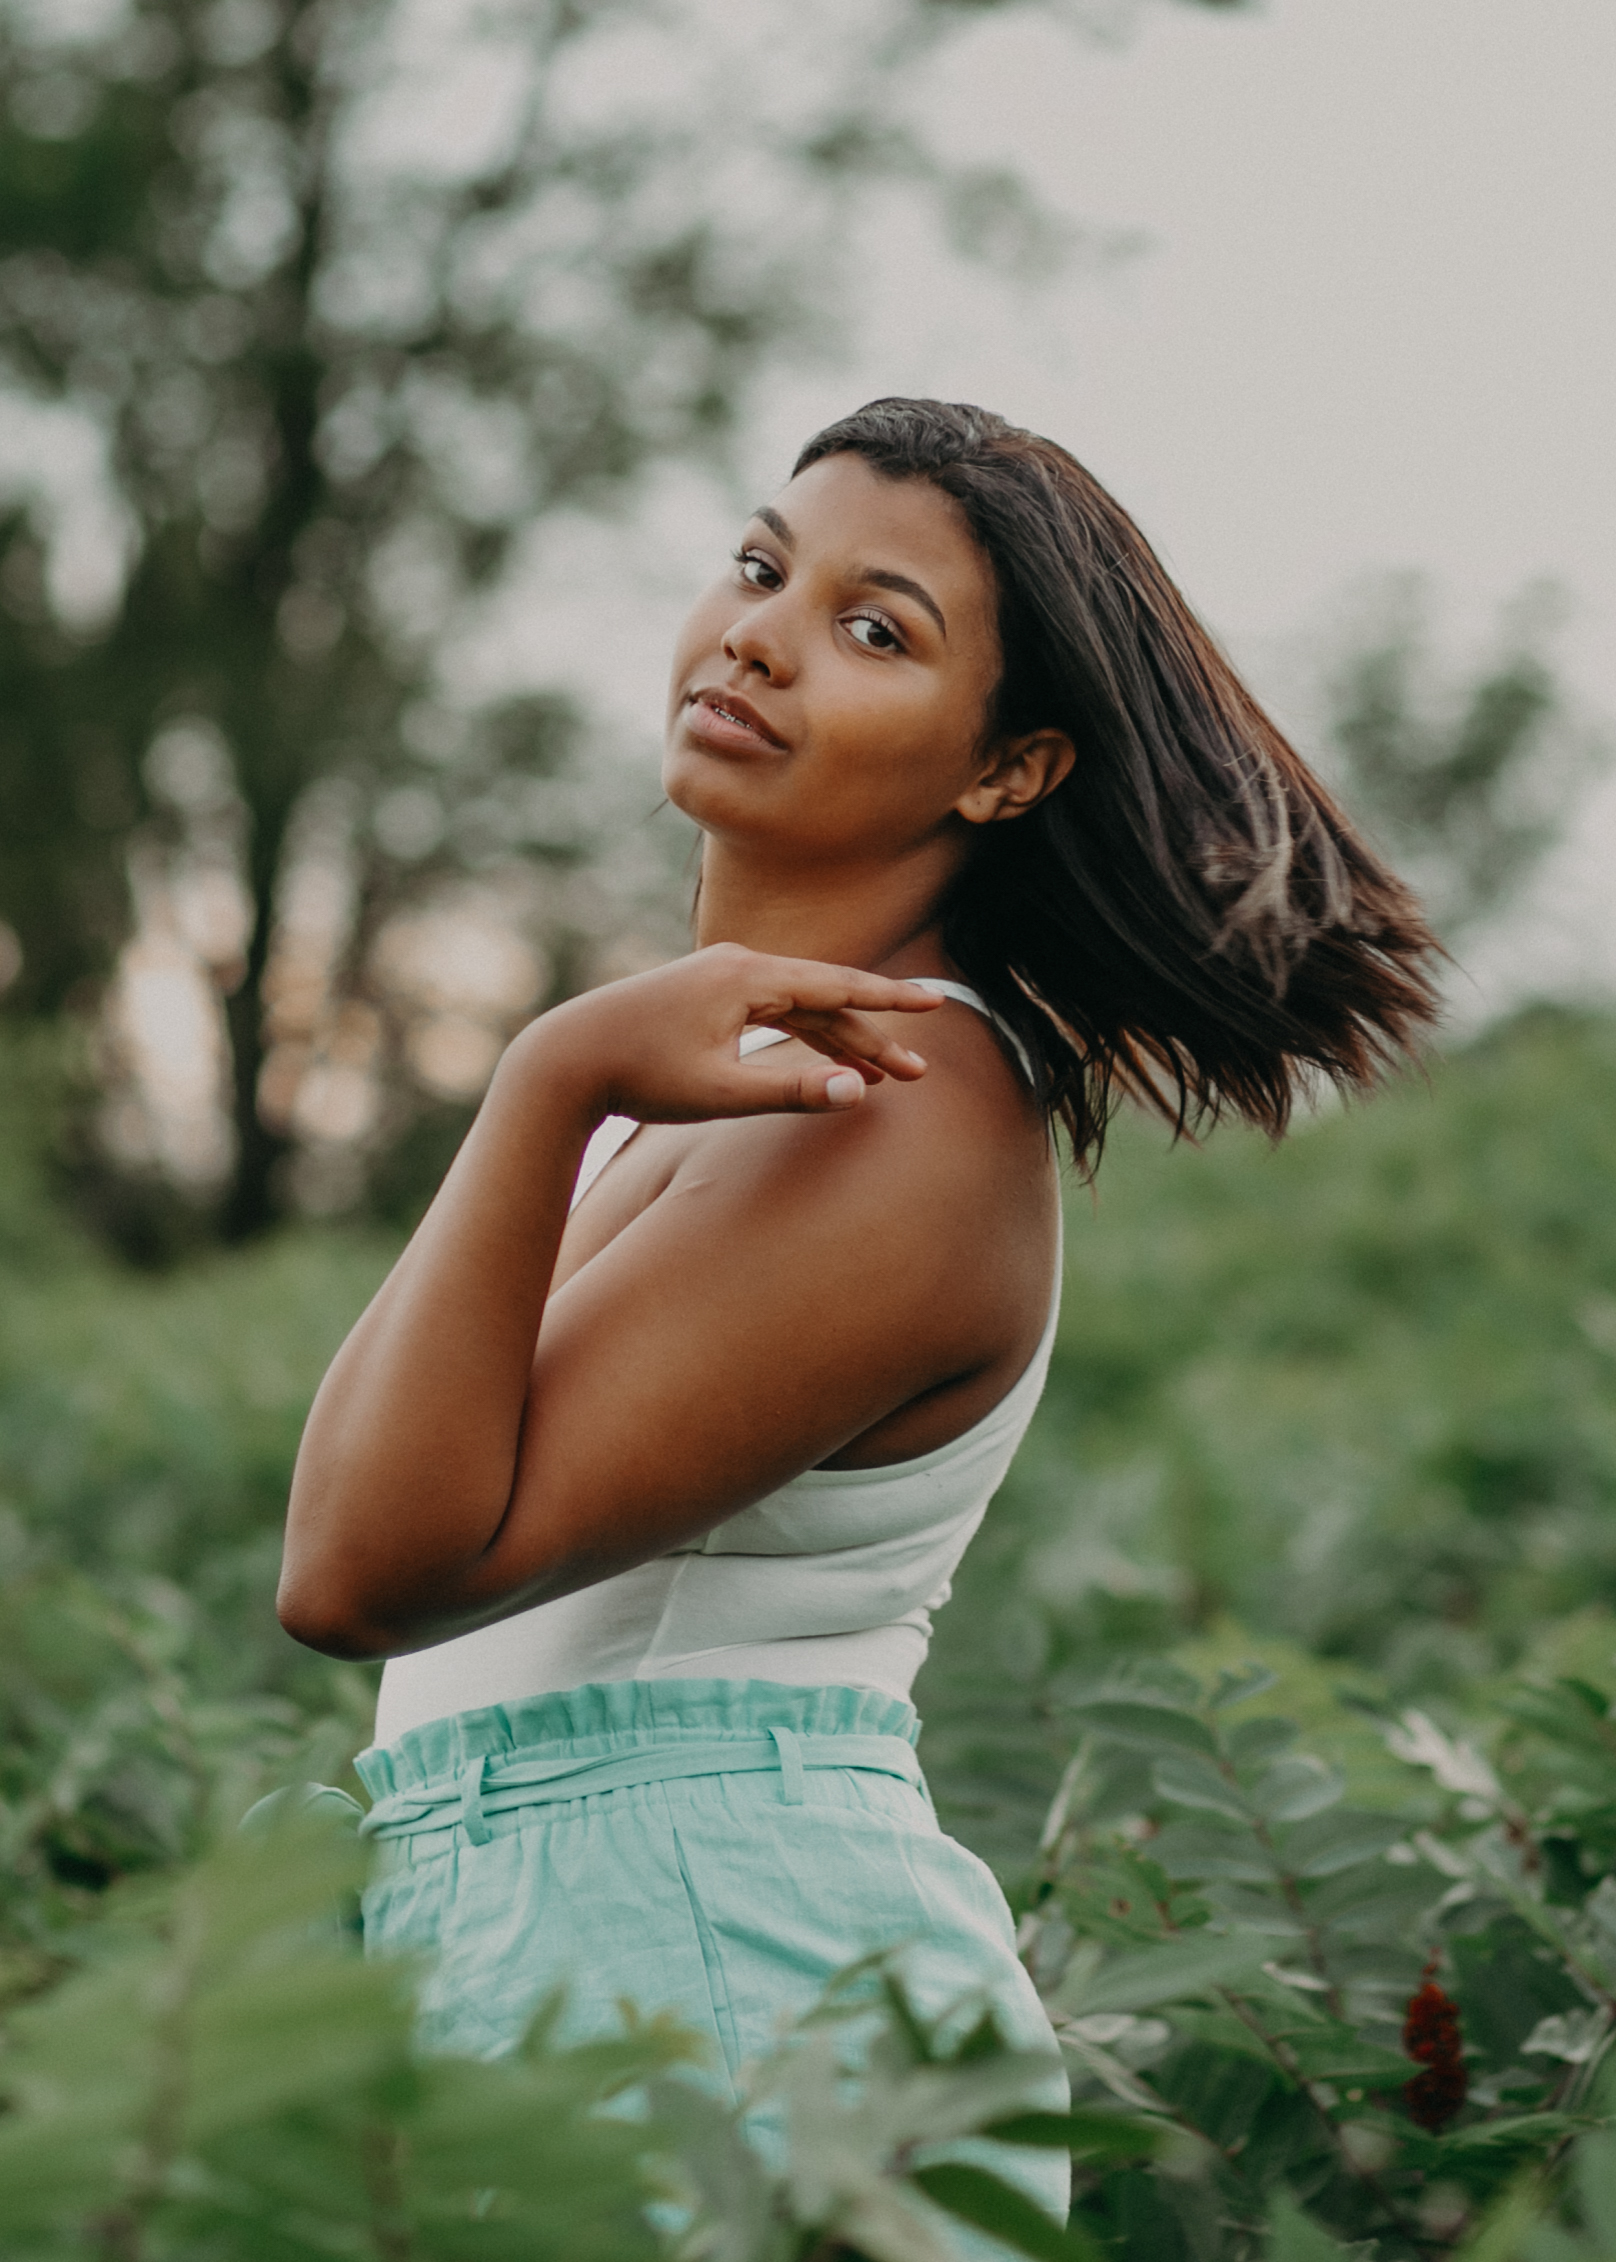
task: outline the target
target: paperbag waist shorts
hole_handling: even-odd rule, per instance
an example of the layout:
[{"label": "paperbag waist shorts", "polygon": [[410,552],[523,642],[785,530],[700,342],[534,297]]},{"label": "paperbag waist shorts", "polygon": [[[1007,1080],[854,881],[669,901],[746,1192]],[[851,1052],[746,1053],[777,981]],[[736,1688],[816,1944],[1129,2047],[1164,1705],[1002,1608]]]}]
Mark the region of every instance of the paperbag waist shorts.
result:
[{"label": "paperbag waist shorts", "polygon": [[[375,1803],[363,1826],[379,1857],[362,1905],[367,1951],[424,1957],[423,2040],[429,2048],[494,2058],[516,2047],[537,2005],[558,1986],[567,1992],[559,2038],[570,2042],[620,2032],[625,1999],[644,2015],[667,2011],[708,2041],[711,2081],[728,2092],[742,2063],[763,2056],[840,1970],[873,1951],[900,1950],[897,1966],[921,2016],[973,2022],[990,2005],[1010,2042],[1051,2056],[1050,2104],[1064,2103],[1057,2042],[1015,1949],[1010,1911],[990,1870],[939,1828],[915,1755],[919,1723],[912,1707],[877,1692],[744,1681],[687,1679],[600,1683],[433,1721],[359,1757],[357,1768]],[[1064,2220],[1069,2172],[1064,2155],[1019,2152],[1014,2179]]]}]

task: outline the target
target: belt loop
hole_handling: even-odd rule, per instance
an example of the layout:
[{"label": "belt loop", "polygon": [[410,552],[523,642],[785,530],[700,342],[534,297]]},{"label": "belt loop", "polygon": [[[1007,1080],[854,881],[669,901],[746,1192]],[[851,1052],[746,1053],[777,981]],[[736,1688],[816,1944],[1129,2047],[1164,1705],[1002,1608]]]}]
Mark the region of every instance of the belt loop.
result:
[{"label": "belt loop", "polygon": [[768,1731],[776,1747],[782,1780],[783,1803],[794,1805],[803,1804],[805,1792],[804,1765],[799,1739],[791,1730],[773,1726]]},{"label": "belt loop", "polygon": [[480,1846],[490,1841],[491,1834],[482,1803],[483,1780],[487,1762],[487,1754],[482,1754],[462,1772],[460,1779],[461,1793],[459,1821],[471,1843]]}]

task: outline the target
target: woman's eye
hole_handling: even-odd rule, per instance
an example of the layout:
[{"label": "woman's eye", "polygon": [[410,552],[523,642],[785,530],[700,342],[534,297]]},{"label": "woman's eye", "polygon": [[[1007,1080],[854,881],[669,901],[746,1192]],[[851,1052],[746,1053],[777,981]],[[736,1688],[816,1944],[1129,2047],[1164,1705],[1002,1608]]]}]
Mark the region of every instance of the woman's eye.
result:
[{"label": "woman's eye", "polygon": [[855,615],[848,619],[846,625],[849,633],[857,643],[870,650],[883,652],[903,649],[901,639],[891,625],[880,615]]},{"label": "woman's eye", "polygon": [[772,591],[782,586],[782,578],[773,563],[762,553],[743,549],[734,553],[740,579],[745,585],[763,590]]}]

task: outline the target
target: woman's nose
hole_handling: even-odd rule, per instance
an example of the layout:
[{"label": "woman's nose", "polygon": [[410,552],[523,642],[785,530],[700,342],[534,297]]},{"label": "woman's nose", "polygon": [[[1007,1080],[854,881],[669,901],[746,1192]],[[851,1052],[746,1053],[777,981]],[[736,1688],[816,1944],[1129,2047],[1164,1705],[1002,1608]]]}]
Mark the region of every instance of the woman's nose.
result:
[{"label": "woman's nose", "polygon": [[771,618],[768,606],[751,607],[737,619],[722,639],[722,649],[727,660],[777,685],[788,681],[795,672],[786,641],[780,632],[781,624]]}]

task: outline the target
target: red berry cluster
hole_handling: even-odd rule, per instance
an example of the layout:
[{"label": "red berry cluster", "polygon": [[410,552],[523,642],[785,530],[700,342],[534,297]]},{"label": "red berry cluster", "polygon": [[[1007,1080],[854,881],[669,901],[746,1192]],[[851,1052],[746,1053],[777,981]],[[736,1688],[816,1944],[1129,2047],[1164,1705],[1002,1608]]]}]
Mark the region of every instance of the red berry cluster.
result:
[{"label": "red berry cluster", "polygon": [[1422,1984],[1408,2003],[1403,2033],[1404,2051],[1424,2068],[1405,2085],[1404,2096],[1411,2119],[1423,2129],[1437,2132],[1459,2111],[1468,2093],[1468,2076],[1463,2057],[1459,2008],[1434,1979],[1437,1963],[1434,1957],[1422,1973]]}]

